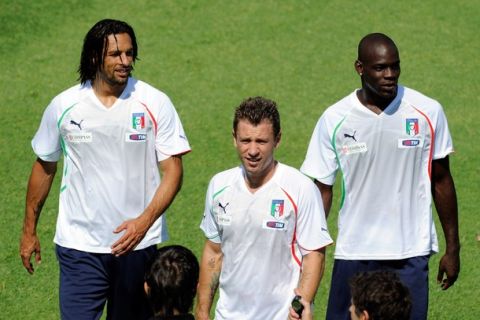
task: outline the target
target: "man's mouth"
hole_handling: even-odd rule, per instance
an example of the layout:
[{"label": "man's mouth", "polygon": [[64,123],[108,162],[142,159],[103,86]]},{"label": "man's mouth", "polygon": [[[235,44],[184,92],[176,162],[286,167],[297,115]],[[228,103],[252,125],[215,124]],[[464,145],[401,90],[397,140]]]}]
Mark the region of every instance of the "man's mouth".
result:
[{"label": "man's mouth", "polygon": [[131,67],[127,67],[125,68],[120,68],[115,70],[116,72],[122,76],[128,76],[130,73],[132,69]]},{"label": "man's mouth", "polygon": [[397,87],[397,84],[395,83],[388,83],[386,84],[382,84],[381,87],[386,88],[392,89],[393,88]]},{"label": "man's mouth", "polygon": [[252,165],[256,165],[260,160],[259,158],[246,158],[247,162]]}]

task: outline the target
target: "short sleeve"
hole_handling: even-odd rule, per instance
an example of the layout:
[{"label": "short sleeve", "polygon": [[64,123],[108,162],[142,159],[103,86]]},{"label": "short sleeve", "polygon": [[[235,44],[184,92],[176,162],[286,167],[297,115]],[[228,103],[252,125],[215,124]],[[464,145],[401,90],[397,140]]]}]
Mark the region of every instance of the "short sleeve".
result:
[{"label": "short sleeve", "polygon": [[296,233],[297,241],[302,250],[302,253],[322,248],[334,242],[333,241],[328,231],[324,210],[319,190],[311,181],[308,181],[299,199],[298,207],[297,228]]},{"label": "short sleeve", "polygon": [[156,147],[157,157],[159,161],[164,160],[173,155],[177,155],[186,153],[190,151],[190,146],[179,117],[170,99],[165,96],[165,101],[159,110],[159,114],[157,118],[158,126],[156,136]]},{"label": "short sleeve", "polygon": [[433,158],[435,160],[444,158],[448,155],[454,151],[453,146],[451,135],[449,130],[448,125],[447,119],[443,110],[441,106],[439,106],[438,113],[436,121],[435,130],[435,136]]},{"label": "short sleeve", "polygon": [[212,179],[209,184],[206,196],[205,203],[205,207],[202,220],[200,225],[200,229],[204,232],[205,236],[211,241],[215,243],[220,243],[221,239],[219,234],[218,227],[212,208],[214,190],[213,186],[214,184]]},{"label": "short sleeve", "polygon": [[307,152],[306,157],[300,169],[304,174],[321,182],[328,185],[334,185],[336,173],[338,166],[335,151],[332,145],[331,138],[328,132],[325,113],[317,123],[312,135]]},{"label": "short sleeve", "polygon": [[56,101],[54,98],[45,110],[39,127],[34,137],[31,142],[31,144],[35,154],[41,159],[48,162],[56,162],[60,159],[61,153],[61,146],[60,139],[61,139],[57,123],[58,119]]}]

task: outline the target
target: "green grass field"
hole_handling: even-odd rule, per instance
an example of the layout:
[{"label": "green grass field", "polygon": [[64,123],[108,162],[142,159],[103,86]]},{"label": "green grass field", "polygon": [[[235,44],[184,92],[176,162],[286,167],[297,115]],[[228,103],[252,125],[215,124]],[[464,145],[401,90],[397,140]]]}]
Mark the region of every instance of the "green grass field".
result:
[{"label": "green grass field", "polygon": [[[402,61],[401,83],[437,99],[444,105],[457,152],[451,158],[451,165],[456,184],[459,203],[462,268],[458,282],[445,293],[435,283],[439,254],[431,258],[429,319],[476,319],[480,311],[478,281],[480,277],[480,242],[475,239],[480,232],[480,220],[475,215],[480,188],[479,153],[480,82],[478,77],[480,44],[478,36],[480,5],[478,1],[260,1],[121,1],[2,0],[0,6],[0,55],[4,61],[0,75],[1,112],[0,123],[1,222],[0,233],[0,319],[58,319],[58,269],[52,242],[55,226],[59,185],[59,174],[42,213],[38,230],[42,245],[43,261],[32,277],[22,267],[18,252],[18,244],[22,225],[26,185],[34,155],[29,145],[45,107],[56,94],[76,83],[79,58],[84,35],[96,21],[109,17],[128,21],[135,29],[139,45],[139,60],[136,65],[135,76],[159,88],[171,97],[180,115],[193,149],[184,159],[185,178],[182,190],[168,214],[171,242],[189,246],[200,257],[204,237],[198,227],[202,214],[207,183],[213,174],[238,164],[230,135],[233,110],[246,96],[263,95],[277,101],[282,115],[283,139],[276,156],[282,162],[299,167],[303,160],[313,127],[324,109],[360,85],[353,68],[357,43],[367,33],[379,31],[390,35],[398,44]],[[333,258],[331,248],[328,253],[326,272],[316,299],[316,319],[324,318]],[[336,215],[329,218],[330,232],[336,235]],[[443,234],[437,222],[437,228],[443,249]],[[338,191],[333,211],[338,209]]]}]

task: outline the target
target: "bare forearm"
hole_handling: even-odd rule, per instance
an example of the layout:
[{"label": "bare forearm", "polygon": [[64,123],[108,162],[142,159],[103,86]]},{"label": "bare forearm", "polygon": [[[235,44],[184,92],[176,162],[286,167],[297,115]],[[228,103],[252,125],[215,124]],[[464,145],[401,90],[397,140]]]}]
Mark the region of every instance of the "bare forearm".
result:
[{"label": "bare forearm", "polygon": [[446,251],[458,252],[460,248],[459,238],[458,231],[458,214],[455,194],[445,195],[441,191],[437,191],[436,196],[437,200],[435,202],[436,207],[445,237],[446,245]]},{"label": "bare forearm", "polygon": [[206,272],[202,275],[201,274],[198,289],[197,313],[205,315],[208,315],[210,312],[217,289],[219,284],[220,272],[216,271]]},{"label": "bare forearm", "polygon": [[143,213],[144,218],[148,220],[148,224],[151,225],[163,214],[173,201],[181,187],[183,174],[183,169],[181,157],[177,156],[173,156],[161,163],[160,164],[160,169],[162,172],[162,180],[152,200]]},{"label": "bare forearm", "polygon": [[36,230],[36,226],[43,206],[50,190],[56,171],[56,163],[52,162],[48,163],[38,159],[36,160],[33,165],[31,174],[29,180],[26,198],[25,215],[23,227],[23,232],[26,234],[35,234]]},{"label": "bare forearm", "polygon": [[453,179],[448,168],[448,159],[443,159],[439,165],[438,161],[434,163],[433,172],[435,175],[432,181],[432,195],[442,227],[445,236],[447,252],[458,253],[460,248],[458,230],[458,210],[456,192]]},{"label": "bare forearm", "polygon": [[162,174],[162,180],[155,193],[153,198],[147,207],[137,218],[125,221],[113,230],[114,233],[118,233],[123,232],[123,234],[116,242],[111,245],[111,253],[117,256],[122,255],[132,250],[141,242],[145,235],[158,218],[162,215],[172,202],[180,188],[183,174],[181,156],[173,156],[160,162],[160,170]]},{"label": "bare forearm", "polygon": [[45,162],[39,159],[37,159],[33,164],[27,191],[25,213],[22,236],[20,242],[20,254],[23,266],[31,275],[34,271],[34,268],[31,262],[32,255],[34,255],[37,265],[41,260],[41,253],[40,242],[36,234],[36,227],[42,207],[47,197],[55,175],[56,169],[56,162]]},{"label": "bare forearm", "polygon": [[197,302],[196,313],[197,319],[203,320],[208,318],[219,283],[219,281],[222,265],[222,260],[223,256],[220,249],[220,245],[211,243],[207,240],[202,257],[201,264],[199,281],[197,293]]},{"label": "bare forearm", "polygon": [[303,299],[308,302],[311,302],[314,298],[321,280],[323,276],[325,263],[325,249],[323,248],[317,251],[313,251],[303,257],[302,270],[299,281],[298,290]]}]

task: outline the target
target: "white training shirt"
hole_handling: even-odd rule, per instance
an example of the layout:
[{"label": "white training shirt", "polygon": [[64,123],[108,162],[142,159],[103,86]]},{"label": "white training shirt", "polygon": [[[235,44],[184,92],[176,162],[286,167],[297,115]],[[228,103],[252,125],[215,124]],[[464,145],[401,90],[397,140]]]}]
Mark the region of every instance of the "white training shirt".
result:
[{"label": "white training shirt", "polygon": [[288,315],[289,307],[299,280],[302,257],[300,247],[304,250],[315,250],[331,244],[332,240],[329,236],[319,192],[311,180],[294,168],[278,163],[273,177],[253,194],[247,188],[242,167],[238,167],[216,174],[210,182],[207,194],[204,217],[200,226],[207,238],[216,243],[220,243],[223,257],[219,288],[219,297],[216,307],[215,319],[254,319],[285,320]]},{"label": "white training shirt", "polygon": [[[54,98],[45,111],[39,128],[32,142],[32,146],[38,157],[45,161],[56,162],[64,154],[64,165],[56,232],[54,242],[61,246],[94,253],[110,253],[112,244],[124,234],[112,233],[124,221],[138,217],[150,202],[160,183],[158,163],[172,155],[182,154],[191,150],[178,116],[169,98],[163,93],[143,82],[130,77],[123,93],[110,108],[106,108],[97,98],[90,83],[74,86]],[[152,226],[136,248],[138,250],[164,241],[167,236],[164,214]]]},{"label": "white training shirt", "polygon": [[439,103],[411,89],[399,86],[397,96],[381,114],[377,115],[361,104],[355,91],[326,110],[316,125],[301,171],[326,185],[333,185],[337,170],[342,171],[343,181],[342,205],[338,219],[338,237],[336,243],[335,258],[351,260],[378,260],[401,259],[438,252],[437,238],[432,215],[431,176],[431,160],[444,158],[453,151],[452,142],[445,115]]}]

